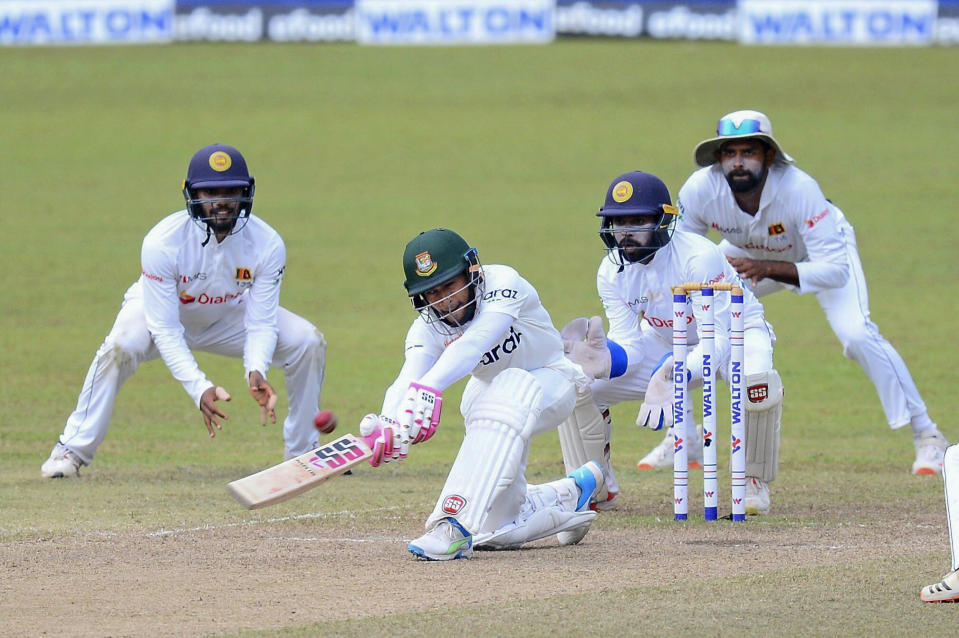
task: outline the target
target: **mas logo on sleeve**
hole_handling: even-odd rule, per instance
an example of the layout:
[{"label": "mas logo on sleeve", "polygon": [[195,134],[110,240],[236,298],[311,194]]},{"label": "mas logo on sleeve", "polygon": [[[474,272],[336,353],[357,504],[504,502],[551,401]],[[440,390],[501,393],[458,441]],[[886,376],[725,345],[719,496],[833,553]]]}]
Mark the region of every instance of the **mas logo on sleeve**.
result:
[{"label": "mas logo on sleeve", "polygon": [[221,172],[227,171],[231,168],[232,162],[230,155],[222,151],[217,151],[209,156],[209,165],[214,171]]},{"label": "mas logo on sleeve", "polygon": [[417,275],[425,277],[430,275],[437,270],[438,265],[433,259],[428,251],[425,251],[415,256],[416,270]]}]

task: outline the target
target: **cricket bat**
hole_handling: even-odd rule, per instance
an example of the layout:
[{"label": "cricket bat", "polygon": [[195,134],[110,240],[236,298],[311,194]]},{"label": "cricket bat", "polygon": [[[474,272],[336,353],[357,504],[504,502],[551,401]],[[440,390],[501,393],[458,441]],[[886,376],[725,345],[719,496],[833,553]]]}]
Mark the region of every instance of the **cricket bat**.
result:
[{"label": "cricket bat", "polygon": [[257,509],[287,500],[309,490],[367,460],[372,456],[371,440],[350,434],[346,434],[309,452],[230,483],[227,487],[229,493],[247,509]]}]

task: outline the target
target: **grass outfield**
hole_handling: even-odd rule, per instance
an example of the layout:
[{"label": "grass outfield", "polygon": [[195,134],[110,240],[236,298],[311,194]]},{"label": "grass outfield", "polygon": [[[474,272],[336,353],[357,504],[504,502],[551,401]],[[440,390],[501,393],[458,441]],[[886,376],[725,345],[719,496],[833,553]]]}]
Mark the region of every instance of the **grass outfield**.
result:
[{"label": "grass outfield", "polygon": [[[917,589],[949,568],[941,481],[908,475],[913,453],[909,432],[888,430],[874,389],[858,366],[844,357],[814,299],[780,292],[764,303],[779,337],[775,360],[787,388],[780,475],[773,492],[773,515],[721,535],[699,522],[672,523],[668,473],[640,474],[631,468],[660,437],[632,426],[638,403],[615,407],[614,460],[624,492],[623,510],[600,517],[581,547],[478,556],[465,565],[418,565],[406,554],[404,540],[418,535],[461,439],[457,384],[449,393],[441,431],[403,466],[364,472],[258,514],[241,511],[225,492],[226,482],[281,459],[280,428],[261,429],[236,360],[199,355],[202,369],[235,394],[228,427],[210,442],[195,407],[160,362],[145,364],[120,394],[110,434],[79,481],[40,481],[38,469],[63,426],[95,350],[109,329],[126,287],[137,277],[141,237],[164,215],[183,206],[179,190],[191,152],[216,140],[243,151],[257,180],[256,211],[285,237],[289,259],[281,303],[317,323],[329,342],[324,404],[347,426],[375,409],[402,361],[402,339],[413,314],[403,292],[400,258],[407,239],[438,224],[456,229],[479,248],[483,262],[512,264],[537,287],[556,324],[598,311],[594,273],[602,255],[595,214],[611,177],[630,169],[650,170],[663,178],[674,194],[693,169],[692,150],[726,111],[754,107],[770,115],[779,141],[854,223],[871,294],[872,317],[906,360],[934,419],[951,441],[957,440],[956,339],[948,330],[959,304],[944,284],[956,276],[956,83],[959,49],[747,48],[727,44],[569,40],[548,47],[392,49],[334,45],[181,45],[166,47],[19,49],[2,50],[0,208],[5,228],[2,264],[8,284],[0,320],[3,384],[0,409],[0,633],[34,635],[53,628],[59,614],[96,623],[73,628],[80,635],[144,633],[138,619],[163,616],[168,635],[294,630],[346,634],[445,632],[451,620],[482,635],[567,635],[598,628],[615,635],[674,633],[676,625],[712,636],[732,622],[761,635],[948,633],[955,623],[948,609],[919,605]],[[144,549],[161,566],[174,557],[148,542],[160,531],[201,529],[220,542],[238,529],[248,530],[237,546],[274,548],[276,563],[324,555],[314,544],[287,545],[264,539],[320,536],[330,529],[376,544],[392,571],[432,580],[457,575],[449,588],[411,603],[396,609],[367,603],[331,612],[322,601],[335,588],[365,600],[385,585],[356,586],[353,576],[324,576],[306,599],[274,583],[277,599],[297,601],[297,611],[190,595],[152,606],[164,593],[149,576],[117,580],[116,573],[135,568]],[[537,438],[527,474],[532,482],[552,479],[562,471],[557,437]],[[237,556],[229,550],[195,556],[196,573],[170,577],[170,588],[190,592]],[[514,568],[521,584],[529,570],[546,569],[551,589],[531,581],[518,591],[492,585]],[[711,564],[702,542],[730,561],[729,578],[703,576]],[[360,551],[355,557],[365,573],[384,569]],[[660,554],[679,536],[679,551]],[[101,597],[113,613],[96,614]],[[350,509],[352,524],[333,519]],[[131,554],[109,555],[113,543]],[[243,587],[244,572],[227,587]]]}]

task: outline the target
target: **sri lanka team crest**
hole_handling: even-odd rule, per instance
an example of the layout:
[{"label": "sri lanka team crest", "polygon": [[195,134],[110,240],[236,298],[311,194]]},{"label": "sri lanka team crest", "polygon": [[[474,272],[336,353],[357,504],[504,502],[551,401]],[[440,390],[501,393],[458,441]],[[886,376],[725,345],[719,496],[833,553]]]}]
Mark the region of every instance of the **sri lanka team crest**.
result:
[{"label": "sri lanka team crest", "polygon": [[212,169],[218,172],[222,172],[228,170],[232,164],[232,159],[228,153],[221,151],[217,151],[209,156],[209,164]]},{"label": "sri lanka team crest", "polygon": [[425,277],[431,275],[437,269],[438,265],[433,260],[429,252],[425,251],[415,256],[416,270],[417,275]]},{"label": "sri lanka team crest", "polygon": [[617,183],[612,190],[612,197],[615,202],[622,203],[630,199],[633,193],[633,185],[629,182],[624,180]]}]

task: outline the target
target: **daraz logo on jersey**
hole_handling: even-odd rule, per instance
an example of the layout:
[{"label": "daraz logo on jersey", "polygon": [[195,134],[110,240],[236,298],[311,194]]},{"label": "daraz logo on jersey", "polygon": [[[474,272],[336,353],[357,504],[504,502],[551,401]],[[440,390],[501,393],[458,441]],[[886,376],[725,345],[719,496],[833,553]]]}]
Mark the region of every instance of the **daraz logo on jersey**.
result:
[{"label": "daraz logo on jersey", "polygon": [[494,346],[491,350],[487,351],[482,357],[481,362],[484,366],[492,364],[500,360],[502,354],[508,355],[517,350],[521,343],[522,332],[518,332],[511,325],[508,337],[504,340],[502,344]]}]

